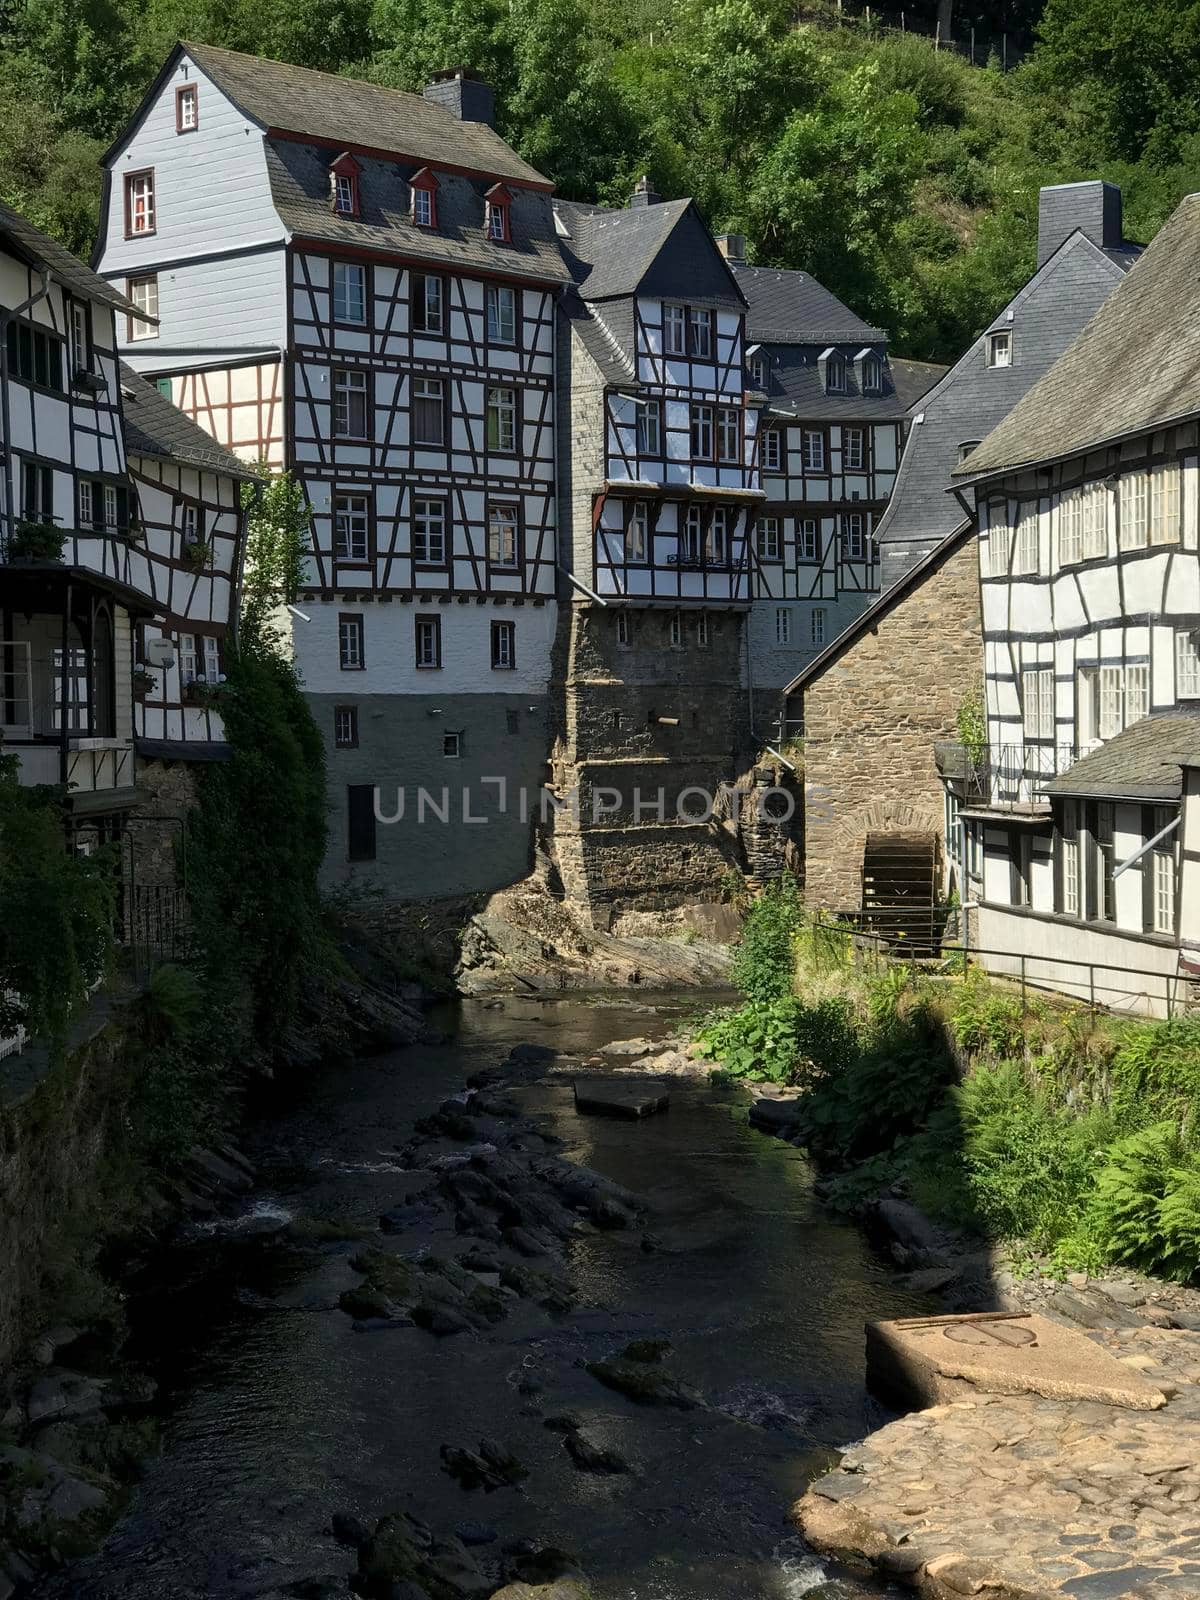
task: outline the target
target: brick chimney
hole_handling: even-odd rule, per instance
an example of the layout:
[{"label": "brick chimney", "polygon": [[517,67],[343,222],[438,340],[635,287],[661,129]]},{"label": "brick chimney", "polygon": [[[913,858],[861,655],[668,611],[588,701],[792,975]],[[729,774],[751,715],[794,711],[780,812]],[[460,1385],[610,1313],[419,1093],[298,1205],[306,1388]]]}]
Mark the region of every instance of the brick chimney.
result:
[{"label": "brick chimney", "polygon": [[661,195],[653,189],[647,175],[643,175],[638,181],[629,202],[629,209],[651,206],[661,202]]},{"label": "brick chimney", "polygon": [[714,241],[718,250],[728,261],[740,263],[745,261],[745,236],[740,233],[727,233],[714,236]]},{"label": "brick chimney", "polygon": [[468,69],[459,67],[439,72],[423,89],[423,96],[441,105],[461,121],[495,125],[494,93],[491,87]]},{"label": "brick chimney", "polygon": [[1080,230],[1098,247],[1108,249],[1122,245],[1122,195],[1119,187],[1099,179],[1045,187],[1040,190],[1037,262],[1039,269],[1075,230]]}]

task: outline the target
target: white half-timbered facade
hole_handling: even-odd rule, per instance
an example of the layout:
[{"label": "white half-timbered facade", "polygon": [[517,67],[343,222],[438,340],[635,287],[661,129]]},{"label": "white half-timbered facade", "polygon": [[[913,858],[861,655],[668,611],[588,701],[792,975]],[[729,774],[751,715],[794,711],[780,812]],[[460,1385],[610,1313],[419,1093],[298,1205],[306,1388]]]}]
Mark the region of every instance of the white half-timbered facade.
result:
[{"label": "white half-timbered facade", "polygon": [[1187,769],[1200,763],[1200,406],[1190,286],[1200,259],[1200,197],[1189,198],[1083,334],[963,467],[974,494],[979,535],[988,747],[942,759],[961,814],[961,852],[966,891],[979,905],[978,939],[983,948],[1007,949],[1035,980],[1133,1010],[1172,1011],[1187,1003],[1200,965],[1200,904],[1181,894],[1184,843],[1196,823],[1184,815]]},{"label": "white half-timbered facade", "polygon": [[[364,878],[399,896],[465,891],[518,879],[530,866],[530,830],[487,783],[536,788],[543,775],[557,576],[555,484],[555,302],[569,275],[557,248],[547,181],[518,157],[491,128],[491,90],[460,72],[411,95],[196,44],[174,50],[130,126],[110,152],[99,266],[132,297],[157,307],[157,336],[125,338],[128,361],[170,384],[172,399],[225,446],[295,474],[311,508],[312,552],[292,626],[296,661],[327,742],[332,819],[329,879]],[[417,787],[454,792],[444,824],[413,822]],[[406,818],[384,824],[404,788],[413,790]],[[227,213],[217,216],[232,185],[238,192]]]},{"label": "white half-timbered facade", "polygon": [[906,436],[908,408],[943,375],[945,368],[889,358],[886,332],[868,326],[807,273],[746,266],[739,235],[720,240],[747,301],[746,365],[748,386],[765,400],[756,452],[765,499],[757,512],[750,552],[752,605],[749,628],[749,671],[755,687],[771,698],[862,613],[879,594],[880,570],[875,528],[891,496]]},{"label": "white half-timbered facade", "polygon": [[137,520],[125,458],[115,319],[133,311],[120,295],[9,207],[0,207],[0,750],[19,757],[22,782],[61,784],[91,810],[121,811],[135,796],[131,672],[134,627],[156,609],[150,597],[129,583],[127,553]]}]

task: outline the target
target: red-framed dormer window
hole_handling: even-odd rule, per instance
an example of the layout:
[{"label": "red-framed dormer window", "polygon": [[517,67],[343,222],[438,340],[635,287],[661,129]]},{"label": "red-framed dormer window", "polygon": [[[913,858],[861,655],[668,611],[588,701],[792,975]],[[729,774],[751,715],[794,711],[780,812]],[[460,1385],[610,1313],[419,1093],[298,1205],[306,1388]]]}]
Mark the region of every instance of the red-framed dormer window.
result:
[{"label": "red-framed dormer window", "polygon": [[198,85],[191,83],[178,86],[176,90],[176,129],[179,134],[194,131],[198,128]]},{"label": "red-framed dormer window", "polygon": [[344,152],[330,166],[330,188],[332,209],[338,216],[357,217],[360,213],[360,165],[349,152]]},{"label": "red-framed dormer window", "polygon": [[485,231],[489,240],[500,242],[511,242],[511,194],[503,184],[495,184],[487,191],[485,197]]},{"label": "red-framed dormer window", "polygon": [[437,196],[438,182],[434,174],[427,168],[421,168],[410,181],[411,195],[411,220],[416,227],[433,228],[438,227],[437,212]]}]

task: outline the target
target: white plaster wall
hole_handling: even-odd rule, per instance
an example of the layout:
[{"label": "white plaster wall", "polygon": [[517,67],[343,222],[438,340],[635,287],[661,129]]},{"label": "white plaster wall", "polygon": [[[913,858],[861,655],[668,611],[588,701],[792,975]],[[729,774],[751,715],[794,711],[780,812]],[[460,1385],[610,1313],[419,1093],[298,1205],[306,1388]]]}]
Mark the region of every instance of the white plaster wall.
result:
[{"label": "white plaster wall", "polygon": [[[313,695],[416,694],[546,693],[557,614],[556,604],[512,606],[482,605],[471,603],[305,601],[301,607],[310,621],[293,621],[293,640],[297,664],[306,691]],[[363,615],[366,670],[345,672],[339,668],[338,617],[343,611]],[[415,667],[415,617],[431,615],[441,618],[442,666],[436,670]],[[492,670],[490,624],[494,621],[513,621],[516,632],[516,669]]]}]

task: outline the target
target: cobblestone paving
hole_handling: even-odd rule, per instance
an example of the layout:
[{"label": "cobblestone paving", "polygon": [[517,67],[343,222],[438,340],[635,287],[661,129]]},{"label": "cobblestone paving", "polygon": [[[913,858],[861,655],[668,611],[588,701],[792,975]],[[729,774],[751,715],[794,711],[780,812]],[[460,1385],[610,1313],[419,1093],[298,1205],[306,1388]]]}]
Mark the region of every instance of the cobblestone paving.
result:
[{"label": "cobblestone paving", "polygon": [[1065,1595],[1077,1600],[1171,1600],[1200,1595],[1200,1333],[1150,1325],[1090,1331],[1087,1336],[1168,1393],[1169,1405],[1155,1413],[1094,1404],[986,1394],[904,1416],[847,1452],[839,1469],[815,1483],[794,1511],[810,1542],[825,1553],[863,1556],[882,1573],[933,1595]]}]

